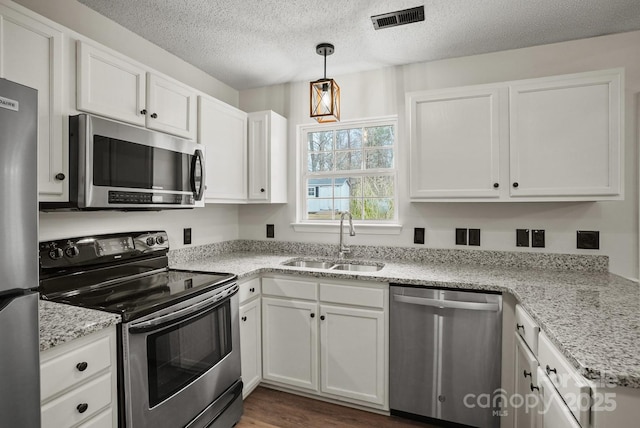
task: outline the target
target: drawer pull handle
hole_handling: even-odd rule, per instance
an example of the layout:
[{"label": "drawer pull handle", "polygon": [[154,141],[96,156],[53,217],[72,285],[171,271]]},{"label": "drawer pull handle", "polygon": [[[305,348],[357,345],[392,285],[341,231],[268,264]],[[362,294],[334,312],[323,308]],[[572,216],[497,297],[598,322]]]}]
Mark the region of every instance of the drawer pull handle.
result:
[{"label": "drawer pull handle", "polygon": [[524,369],[524,374],[523,372],[524,378],[529,377],[531,377],[532,373],[525,370]]},{"label": "drawer pull handle", "polygon": [[78,413],[84,413],[88,408],[88,404],[86,403],[82,403],[77,406]]},{"label": "drawer pull handle", "polygon": [[310,315],[311,318],[314,318],[315,316],[314,312],[313,314],[312,312]]},{"label": "drawer pull handle", "polygon": [[516,330],[522,329],[523,333],[525,332],[525,328],[524,325],[518,324],[516,324]]},{"label": "drawer pull handle", "polygon": [[65,180],[66,177],[64,173],[58,173],[55,175],[55,179],[59,181],[61,181]]},{"label": "drawer pull handle", "polygon": [[76,365],[77,370],[81,372],[85,371],[87,369],[88,365],[88,363],[86,362],[81,362]]},{"label": "drawer pull handle", "polygon": [[532,393],[535,389],[535,391],[539,391],[539,387],[534,385],[533,384],[532,382],[530,385],[531,392],[532,390]]},{"label": "drawer pull handle", "polygon": [[320,319],[323,320],[325,320],[325,316],[323,315],[321,315]]},{"label": "drawer pull handle", "polygon": [[252,293],[255,292],[255,288],[250,288],[250,292]]},{"label": "drawer pull handle", "polygon": [[546,365],[546,369],[547,375],[550,375],[551,372],[555,373],[557,376],[557,369],[555,368],[550,368],[550,366],[548,365]]},{"label": "drawer pull handle", "polygon": [[246,321],[247,319],[246,315],[245,317],[244,315],[242,318],[242,321]]},{"label": "drawer pull handle", "polygon": [[146,109],[142,109],[140,112],[140,114],[145,115],[147,114],[147,110]]},{"label": "drawer pull handle", "polygon": [[156,119],[158,117],[157,113],[152,113],[151,116],[151,118]]}]

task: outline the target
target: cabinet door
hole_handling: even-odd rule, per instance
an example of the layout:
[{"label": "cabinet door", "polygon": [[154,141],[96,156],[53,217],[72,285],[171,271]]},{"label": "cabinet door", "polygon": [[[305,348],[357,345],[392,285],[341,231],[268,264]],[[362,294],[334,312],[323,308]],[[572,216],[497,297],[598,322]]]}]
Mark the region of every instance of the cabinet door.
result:
[{"label": "cabinet door", "polygon": [[320,309],[321,347],[321,392],[381,405],[385,403],[385,371],[384,313],[380,311],[321,305]]},{"label": "cabinet door", "polygon": [[77,110],[84,111],[142,126],[145,126],[145,90],[146,74],[145,70],[127,61],[78,40],[77,45]]},{"label": "cabinet door", "polygon": [[215,99],[199,96],[198,142],[206,147],[206,181],[205,202],[246,202],[247,194],[247,114]]},{"label": "cabinet door", "polygon": [[621,72],[606,71],[520,82],[510,84],[510,156],[511,196],[551,196],[618,195],[621,190],[621,151],[623,98],[621,91]]},{"label": "cabinet door", "polygon": [[239,308],[240,324],[241,371],[243,383],[243,397],[245,397],[260,383],[262,372],[261,325],[261,314],[260,299],[255,299],[250,302],[245,304]]},{"label": "cabinet door", "polygon": [[192,89],[174,82],[164,79],[152,73],[147,73],[147,106],[146,125],[148,128],[191,139],[196,139],[196,96]]},{"label": "cabinet door", "polygon": [[537,426],[540,428],[581,428],[580,424],[576,421],[571,412],[542,369],[538,367],[538,381],[540,389],[540,394],[542,398],[541,423]]},{"label": "cabinet door", "polygon": [[535,388],[538,384],[537,377],[537,368],[538,364],[536,359],[518,333],[516,331],[515,336],[516,349],[515,350],[515,393],[519,401],[510,403],[514,406],[514,428],[531,428],[535,427],[538,399],[538,394]]},{"label": "cabinet door", "polygon": [[249,160],[249,178],[248,199],[254,201],[268,201],[270,192],[269,183],[269,176],[271,171],[269,163],[270,139],[270,117],[269,112],[259,112],[249,114],[248,119],[248,138]]},{"label": "cabinet door", "polygon": [[68,199],[68,144],[62,133],[62,75],[63,69],[62,52],[63,34],[54,28],[0,5],[0,77],[38,90],[38,184],[40,201],[64,201]]},{"label": "cabinet door", "polygon": [[317,391],[317,303],[263,297],[262,301],[263,321],[263,376],[265,380],[275,381],[284,384],[307,389]]},{"label": "cabinet door", "polygon": [[500,194],[500,164],[501,114],[505,115],[507,111],[501,112],[501,95],[505,90],[490,88],[463,88],[407,94],[407,110],[410,114],[410,197],[414,199],[445,198],[498,198]]}]

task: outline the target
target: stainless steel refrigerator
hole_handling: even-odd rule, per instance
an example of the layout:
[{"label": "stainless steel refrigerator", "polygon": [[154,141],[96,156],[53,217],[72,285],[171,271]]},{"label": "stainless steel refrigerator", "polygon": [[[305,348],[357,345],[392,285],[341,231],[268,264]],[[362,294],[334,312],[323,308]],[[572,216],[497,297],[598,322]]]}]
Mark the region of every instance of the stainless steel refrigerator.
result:
[{"label": "stainless steel refrigerator", "polygon": [[0,425],[8,427],[40,427],[39,344],[38,315],[38,222],[37,172],[37,91],[0,78]]}]

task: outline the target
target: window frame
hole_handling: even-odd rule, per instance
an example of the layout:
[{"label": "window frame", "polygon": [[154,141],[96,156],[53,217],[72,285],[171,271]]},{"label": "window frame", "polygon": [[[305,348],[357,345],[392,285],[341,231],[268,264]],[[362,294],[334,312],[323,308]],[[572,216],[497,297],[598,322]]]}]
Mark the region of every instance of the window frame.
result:
[{"label": "window frame", "polygon": [[[335,122],[331,123],[298,125],[296,150],[298,154],[296,158],[296,185],[297,189],[296,196],[296,223],[291,223],[296,231],[326,231],[328,227],[338,226],[339,218],[322,220],[306,218],[308,191],[307,179],[311,176],[330,178],[378,176],[392,176],[394,183],[394,193],[392,198],[394,205],[393,218],[385,220],[372,220],[354,219],[354,223],[369,230],[377,229],[382,230],[374,233],[400,233],[399,216],[398,163],[399,158],[398,151],[398,117],[390,116]],[[312,132],[333,131],[338,131],[347,129],[375,127],[378,126],[394,126],[394,140],[392,146],[385,146],[393,150],[393,168],[364,169],[339,171],[334,170],[323,174],[309,174],[307,170],[308,142],[308,133]],[[362,149],[363,155],[366,151],[364,145]],[[332,153],[337,151],[334,146]]]}]

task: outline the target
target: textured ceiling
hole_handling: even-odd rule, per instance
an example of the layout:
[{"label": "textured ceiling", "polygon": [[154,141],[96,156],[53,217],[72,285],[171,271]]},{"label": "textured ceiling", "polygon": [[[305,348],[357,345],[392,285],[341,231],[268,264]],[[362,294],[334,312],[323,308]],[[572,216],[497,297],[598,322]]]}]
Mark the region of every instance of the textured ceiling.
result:
[{"label": "textured ceiling", "polygon": [[[271,85],[290,81],[311,80],[322,77],[324,59],[315,53],[315,46],[322,42],[334,43],[336,50],[327,60],[327,77],[390,66],[504,50],[640,29],[640,0],[333,0],[315,1],[301,0],[77,0],[238,90]],[[370,16],[421,5],[425,5],[425,21],[413,24],[374,31]]]}]

